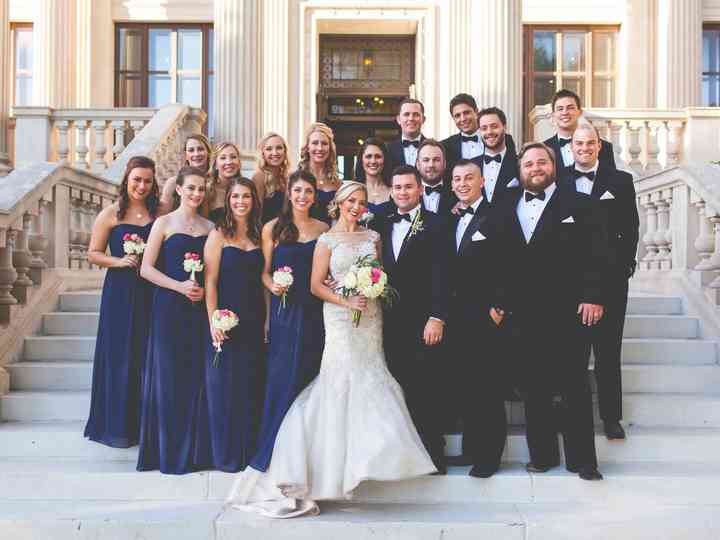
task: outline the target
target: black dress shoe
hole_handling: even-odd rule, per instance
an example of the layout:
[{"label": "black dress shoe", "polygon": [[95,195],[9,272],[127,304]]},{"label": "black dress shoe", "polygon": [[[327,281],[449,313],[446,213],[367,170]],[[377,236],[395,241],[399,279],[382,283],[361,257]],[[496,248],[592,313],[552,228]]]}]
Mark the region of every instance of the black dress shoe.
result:
[{"label": "black dress shoe", "polygon": [[584,467],[579,470],[578,474],[581,479],[588,481],[596,481],[603,480],[603,477],[596,467]]},{"label": "black dress shoe", "polygon": [[553,467],[549,466],[543,466],[545,467],[535,465],[531,462],[530,462],[526,464],[525,468],[527,472],[532,473],[544,473],[548,471]]},{"label": "black dress shoe", "polygon": [[612,440],[623,440],[626,438],[626,434],[623,428],[619,422],[615,421],[611,422],[604,422],[604,429],[607,439]]},{"label": "black dress shoe", "polygon": [[484,469],[476,465],[474,465],[469,472],[469,476],[477,478],[489,478],[498,471],[495,469]]}]

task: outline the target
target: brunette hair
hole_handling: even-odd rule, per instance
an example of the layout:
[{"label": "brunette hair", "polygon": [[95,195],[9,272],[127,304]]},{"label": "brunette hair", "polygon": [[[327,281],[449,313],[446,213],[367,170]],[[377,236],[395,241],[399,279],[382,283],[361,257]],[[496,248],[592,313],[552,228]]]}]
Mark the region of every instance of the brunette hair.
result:
[{"label": "brunette hair", "polygon": [[[206,201],[211,205],[217,191],[217,186],[219,183],[219,171],[217,167],[217,156],[226,148],[231,147],[236,151],[239,159],[241,155],[239,147],[235,144],[230,142],[222,142],[216,146],[211,163],[209,173],[209,179],[207,183],[206,194]],[[240,171],[238,171],[236,177],[240,177]],[[203,173],[203,177],[207,177],[207,175]]]},{"label": "brunette hair", "polygon": [[478,110],[477,102],[472,95],[465,93],[460,93],[452,98],[449,104],[449,111],[452,117],[454,107],[458,105],[463,104],[467,105],[477,112]]},{"label": "brunette hair", "polygon": [[556,157],[555,153],[553,149],[547,145],[541,142],[529,142],[522,146],[517,159],[519,164],[521,163],[522,159],[527,152],[532,149],[541,149],[546,152],[554,167],[556,167]]},{"label": "brunette hair", "polygon": [[418,170],[414,167],[410,165],[400,165],[393,170],[392,176],[393,180],[395,176],[411,175],[414,176],[418,185],[422,185],[422,178]]},{"label": "brunette hair", "polygon": [[366,183],[367,178],[364,168],[362,165],[362,160],[364,153],[369,146],[375,146],[379,148],[383,154],[384,162],[383,168],[381,174],[381,178],[384,184],[389,187],[391,184],[391,179],[389,167],[389,153],[386,144],[380,139],[376,137],[370,137],[364,141],[359,150],[357,158],[361,166],[359,167],[358,176],[355,180],[359,182]]},{"label": "brunette hair", "polygon": [[[191,176],[197,176],[204,179],[205,175],[201,169],[194,167],[182,167],[176,177],[176,186],[183,186],[187,178]],[[206,185],[205,196],[203,200],[203,204],[207,199],[208,194],[207,189],[207,183]]]},{"label": "brunette hair", "polygon": [[[268,198],[276,192],[284,189],[290,168],[289,155],[289,151],[287,143],[282,136],[274,132],[269,132],[262,137],[258,144],[259,157],[258,162],[258,171],[262,173],[264,177],[265,197]],[[277,172],[272,170],[265,160],[263,150],[269,139],[277,136],[282,142],[285,153],[285,157]]]},{"label": "brunette hair", "polygon": [[252,197],[252,208],[250,213],[247,218],[247,236],[256,246],[260,240],[260,231],[261,207],[256,186],[252,181],[244,177],[232,178],[225,195],[224,204],[224,216],[216,225],[216,229],[220,230],[226,238],[233,238],[237,229],[237,225],[230,206],[230,201],[232,193],[236,187],[241,186],[249,189]]},{"label": "brunette hair", "polygon": [[558,100],[564,98],[572,98],[575,102],[578,109],[582,111],[581,101],[579,95],[572,91],[567,89],[560,89],[553,95],[551,103],[552,106],[550,110],[555,111],[555,105]]},{"label": "brunette hair", "polygon": [[503,126],[507,126],[507,119],[505,114],[500,108],[492,106],[494,107],[488,107],[481,110],[478,115],[478,120],[484,116],[489,115],[497,115]]},{"label": "brunette hair", "polygon": [[364,191],[367,199],[368,194],[366,184],[355,181],[344,181],[341,186],[337,191],[334,198],[328,206],[328,213],[331,218],[335,219],[339,219],[339,206],[350,197],[350,195],[356,191],[360,190]]},{"label": "brunette hair", "polygon": [[156,176],[156,167],[155,163],[152,159],[145,156],[135,156],[130,158],[126,166],[119,189],[120,197],[118,202],[119,208],[116,215],[118,220],[124,220],[129,204],[128,186],[130,173],[136,168],[151,169],[153,174],[151,189],[144,203],[151,218],[155,218],[159,203],[159,189]]},{"label": "brunette hair", "polygon": [[[210,169],[210,165],[212,160],[213,154],[212,146],[209,140],[204,134],[200,133],[196,133],[189,135],[186,139],[183,148],[185,152],[187,147],[187,143],[192,140],[200,142],[205,148],[207,152],[207,161],[208,159],[206,175]],[[184,160],[184,166],[193,166],[186,160]]]},{"label": "brunette hair", "polygon": [[440,148],[443,159],[443,163],[447,164],[446,153],[444,145],[435,139],[431,138],[425,138],[418,146],[417,154],[418,158],[422,149],[425,147],[431,147]]},{"label": "brunette hair", "polygon": [[329,153],[324,168],[325,177],[333,182],[338,181],[337,164],[337,151],[334,139],[334,135],[332,129],[324,123],[317,122],[311,124],[305,132],[304,143],[301,149],[300,163],[298,165],[298,169],[303,171],[310,172],[309,137],[315,132],[320,132],[328,139],[329,145]]},{"label": "brunette hair", "polygon": [[314,188],[316,200],[317,198],[317,182],[315,177],[310,172],[303,170],[298,170],[291,174],[289,178],[287,191],[288,195],[284,200],[283,207],[272,230],[272,241],[280,243],[288,243],[297,242],[299,238],[299,231],[293,221],[293,210],[289,195],[292,188],[295,184],[301,181],[309,183]]},{"label": "brunette hair", "polygon": [[421,112],[424,116],[425,112],[425,109],[423,104],[420,100],[413,98],[409,98],[409,97],[401,100],[398,107],[398,115],[404,104],[416,104],[420,106]]}]

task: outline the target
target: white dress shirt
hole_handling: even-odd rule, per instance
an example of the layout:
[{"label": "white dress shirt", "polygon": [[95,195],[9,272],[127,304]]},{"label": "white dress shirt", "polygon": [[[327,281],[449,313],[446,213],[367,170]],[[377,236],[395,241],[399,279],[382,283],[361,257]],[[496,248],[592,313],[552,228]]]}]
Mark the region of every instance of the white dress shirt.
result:
[{"label": "white dress shirt", "polygon": [[[591,194],[593,187],[594,182],[585,176],[582,176],[575,179],[575,183],[576,191],[589,195]],[[575,169],[582,172],[592,172],[597,173],[599,162],[596,162],[593,168],[585,169],[576,164]]]},{"label": "white dress shirt", "polygon": [[[499,174],[507,149],[503,149],[499,154],[501,157],[501,162],[492,161],[488,163],[483,163],[483,174],[485,182],[484,185],[485,193],[489,202],[492,202],[494,192]],[[485,152],[486,155],[493,157],[498,154],[492,154]]]},{"label": "white dress shirt", "polygon": [[[459,220],[457,224],[456,233],[456,251],[459,251],[462,240],[466,230],[470,222],[473,218],[475,214],[469,214],[469,213],[462,216]],[[482,195],[476,202],[470,205],[473,209],[476,214],[478,209],[483,200]]]},{"label": "white dress shirt", "polygon": [[479,130],[472,134],[466,134],[460,133],[460,136],[475,136],[479,137],[477,142],[470,141],[466,142],[462,142],[461,138],[461,157],[464,159],[471,159],[483,154],[484,150],[484,145],[481,138]]},{"label": "white dress shirt", "polygon": [[526,242],[529,243],[540,220],[543,212],[546,206],[556,189],[556,184],[554,183],[545,189],[545,200],[540,200],[535,198],[528,202],[525,199],[525,189],[520,199],[517,208],[517,216],[521,226]]},{"label": "white dress shirt", "polygon": [[426,184],[423,180],[422,185],[423,192],[422,193],[423,202],[425,209],[431,212],[436,213],[438,212],[439,205],[441,197],[441,193],[433,192],[428,196],[425,191],[425,187],[442,187],[444,182],[440,181],[433,186]]},{"label": "white dress shirt", "polygon": [[[405,159],[405,163],[408,165],[415,166],[418,152],[418,148],[412,145],[403,146],[403,151]],[[417,141],[419,144],[421,141],[421,134],[418,137],[411,139],[403,137],[401,139],[401,144],[403,140],[404,141]]]},{"label": "white dress shirt", "polygon": [[[420,204],[413,209],[406,213],[410,215],[411,221],[402,220],[397,223],[393,224],[392,235],[392,245],[396,262],[398,260],[403,243],[411,227],[412,222],[415,218],[420,210]],[[402,215],[403,213],[398,210],[398,214]]]},{"label": "white dress shirt", "polygon": [[[572,142],[571,141],[561,147],[561,155],[563,162],[564,166],[567,167],[574,164],[574,158],[572,152],[571,146]],[[566,138],[558,136],[558,140],[564,139]]]}]

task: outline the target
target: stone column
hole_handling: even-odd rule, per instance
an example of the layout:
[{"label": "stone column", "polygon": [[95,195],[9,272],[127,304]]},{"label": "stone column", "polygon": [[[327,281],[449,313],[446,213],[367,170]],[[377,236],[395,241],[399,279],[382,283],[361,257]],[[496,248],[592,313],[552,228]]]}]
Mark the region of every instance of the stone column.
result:
[{"label": "stone column", "polygon": [[513,135],[518,145],[522,143],[522,127],[523,123],[522,94],[523,85],[522,68],[522,49],[523,37],[522,14],[522,0],[485,0],[481,2],[473,2],[473,16],[469,23],[472,29],[472,59],[473,94],[480,108],[492,106],[497,106],[505,112],[508,120],[507,131]]},{"label": "stone column", "polygon": [[701,101],[702,45],[702,0],[658,0],[657,48],[658,52],[657,67],[658,81],[657,104],[658,108],[673,108],[695,106],[699,105]]},{"label": "stone column", "polygon": [[[0,177],[7,175],[11,170],[8,152],[7,135],[8,125],[10,86],[10,57],[9,53],[0,54]],[[5,51],[10,51],[9,2],[5,1],[0,1],[0,50]]]},{"label": "stone column", "polygon": [[114,93],[114,64],[107,59],[113,58],[114,44],[114,32],[112,16],[112,0],[74,0],[75,6],[75,19],[76,28],[74,45],[75,49],[75,64],[80,67],[76,70],[75,86],[76,90],[74,106],[79,108],[106,107],[113,107]]},{"label": "stone column", "polygon": [[215,87],[214,91],[215,105],[215,141],[230,141],[238,144],[242,152],[243,170],[251,169],[255,158],[255,149],[261,133],[262,100],[260,91],[262,78],[260,70],[261,42],[259,34],[262,6],[260,0],[216,0],[214,4]]},{"label": "stone column", "polygon": [[650,108],[655,107],[656,95],[656,44],[657,0],[627,0],[619,37],[622,62],[620,66],[621,91],[619,97],[619,107],[631,107]]},{"label": "stone column", "polygon": [[263,113],[261,125],[261,130],[263,134],[270,131],[277,132],[288,140],[289,92],[290,94],[288,77],[289,67],[289,8],[287,0],[264,0],[262,7],[263,12],[262,43],[263,58],[262,63],[262,97]]},{"label": "stone column", "polygon": [[75,93],[75,61],[74,54],[75,42],[73,38],[75,35],[74,4],[73,0],[44,0],[35,3],[36,7],[33,31],[33,59],[34,63],[33,76],[33,105],[46,106],[54,108],[74,107]]}]

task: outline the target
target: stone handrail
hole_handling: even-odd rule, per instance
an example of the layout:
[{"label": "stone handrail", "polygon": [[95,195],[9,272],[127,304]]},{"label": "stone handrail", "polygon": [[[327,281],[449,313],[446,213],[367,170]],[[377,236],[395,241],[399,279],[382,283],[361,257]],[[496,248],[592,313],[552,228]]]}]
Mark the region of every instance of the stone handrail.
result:
[{"label": "stone handrail", "polygon": [[[613,142],[616,161],[620,167],[640,176],[683,164],[706,162],[718,158],[715,151],[720,145],[720,109],[692,107],[681,109],[613,109],[593,108],[585,109],[583,117],[597,127],[601,136]],[[533,126],[535,140],[543,140],[555,132],[552,122],[550,105],[536,106],[530,114],[530,121]]]}]

